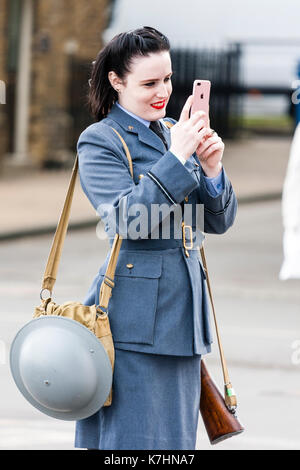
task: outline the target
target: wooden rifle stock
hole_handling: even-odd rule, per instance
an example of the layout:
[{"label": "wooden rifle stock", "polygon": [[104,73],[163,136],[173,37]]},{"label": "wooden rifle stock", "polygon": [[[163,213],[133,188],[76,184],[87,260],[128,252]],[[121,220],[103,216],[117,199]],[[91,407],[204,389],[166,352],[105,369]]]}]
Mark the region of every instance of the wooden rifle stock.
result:
[{"label": "wooden rifle stock", "polygon": [[201,360],[201,389],[200,410],[203,421],[211,444],[216,444],[224,440],[240,433],[244,431],[244,429],[237,419],[236,414],[228,410],[224,399],[217,386],[211,377],[203,360]]}]

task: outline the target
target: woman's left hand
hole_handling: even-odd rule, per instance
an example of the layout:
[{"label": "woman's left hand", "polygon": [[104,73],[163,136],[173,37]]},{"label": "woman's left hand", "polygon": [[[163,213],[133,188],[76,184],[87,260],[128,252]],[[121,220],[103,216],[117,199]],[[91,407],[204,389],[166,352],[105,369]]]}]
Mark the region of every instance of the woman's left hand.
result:
[{"label": "woman's left hand", "polygon": [[197,148],[196,153],[199,159],[202,168],[207,177],[214,177],[218,175],[222,169],[222,159],[225,146],[222,140],[214,130],[210,129],[212,135],[205,136]]}]

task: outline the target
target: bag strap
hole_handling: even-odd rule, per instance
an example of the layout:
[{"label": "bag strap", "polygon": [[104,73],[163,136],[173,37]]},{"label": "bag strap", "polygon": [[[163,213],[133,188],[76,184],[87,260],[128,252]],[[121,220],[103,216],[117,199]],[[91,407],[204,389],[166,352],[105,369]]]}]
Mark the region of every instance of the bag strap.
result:
[{"label": "bag strap", "polygon": [[211,286],[207,266],[204,248],[202,241],[202,245],[199,249],[201,256],[204,270],[206,275],[206,279],[210,300],[212,308],[217,338],[222,368],[224,381],[224,385],[225,403],[230,411],[234,411],[237,406],[237,398],[229,378],[228,370],[220,337],[219,330],[217,322],[216,314],[213,300]]},{"label": "bag strap", "polygon": [[[112,290],[114,286],[114,276],[118,257],[121,246],[122,241],[122,237],[116,233],[114,240],[111,251],[110,259],[109,259],[105,275],[102,283],[100,288],[99,299],[99,304],[97,307],[99,314],[107,314],[109,300],[112,294]],[[111,127],[118,136],[121,141],[125,151],[129,166],[130,173],[133,180],[133,168],[131,155],[126,143],[117,130]]]},{"label": "bag strap", "polygon": [[[51,298],[56,278],[60,259],[63,245],[68,227],[71,206],[73,198],[78,168],[78,154],[76,154],[75,162],[74,163],[66,197],[53,240],[45,269],[40,296],[43,301],[42,294],[44,290],[49,290]],[[112,293],[112,289],[114,286],[114,275],[118,257],[122,241],[122,237],[118,234],[116,234],[112,245],[111,252],[104,278],[100,289],[99,298],[99,304],[97,307],[98,314],[103,315],[107,313],[108,304]],[[120,139],[124,147],[129,165],[129,169],[133,179],[133,169],[131,156],[128,148],[124,140],[118,132],[113,128],[112,128]]]},{"label": "bag strap", "polygon": [[42,299],[42,290],[49,290],[52,296],[53,289],[55,282],[59,263],[63,245],[68,225],[71,206],[72,201],[73,197],[76,178],[78,167],[78,156],[76,153],[76,156],[66,197],[65,201],[59,220],[53,240],[45,271],[43,276],[42,289],[40,295]]}]

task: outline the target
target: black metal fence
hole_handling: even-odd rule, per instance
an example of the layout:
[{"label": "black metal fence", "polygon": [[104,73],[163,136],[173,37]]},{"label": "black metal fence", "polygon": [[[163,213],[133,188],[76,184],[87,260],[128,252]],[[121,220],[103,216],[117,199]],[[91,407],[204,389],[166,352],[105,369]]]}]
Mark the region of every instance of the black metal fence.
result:
[{"label": "black metal fence", "polygon": [[[233,91],[240,86],[240,51],[238,47],[232,46],[223,50],[175,49],[171,52],[172,66],[174,74],[172,78],[173,92],[167,110],[167,116],[178,119],[182,108],[187,98],[192,92],[192,86],[195,79],[211,80],[210,119],[211,125],[223,138],[234,137],[241,126],[242,114],[242,105],[241,96]],[[88,89],[88,81],[91,67],[91,63],[82,63],[73,59],[70,64],[71,69],[70,98],[70,113],[73,119],[73,131],[72,140],[74,149],[79,136],[83,129],[93,122],[86,105],[86,96]]]},{"label": "black metal fence", "polygon": [[228,49],[220,50],[184,50],[186,49],[174,50],[171,53],[174,74],[172,78],[173,88],[173,92],[168,107],[167,114],[171,117],[178,119],[182,108],[187,98],[192,92],[193,81],[196,79],[211,80],[210,117],[211,127],[215,129],[222,137],[234,137],[241,125],[242,115],[242,104],[241,97],[234,92],[235,88],[240,85],[240,51],[238,47],[229,47]]}]

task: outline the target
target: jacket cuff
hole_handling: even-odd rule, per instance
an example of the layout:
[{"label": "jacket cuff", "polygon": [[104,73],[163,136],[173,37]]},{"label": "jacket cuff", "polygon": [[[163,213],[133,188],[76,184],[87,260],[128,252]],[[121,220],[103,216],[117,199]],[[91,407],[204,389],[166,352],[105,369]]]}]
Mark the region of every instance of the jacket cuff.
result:
[{"label": "jacket cuff", "polygon": [[218,215],[224,212],[231,201],[233,195],[233,191],[231,183],[226,174],[224,167],[223,167],[221,172],[223,189],[219,194],[213,195],[208,191],[204,173],[201,167],[200,188],[202,197],[202,201],[204,204],[205,210],[216,215]]},{"label": "jacket cuff", "polygon": [[158,186],[166,196],[172,203],[181,203],[185,197],[197,188],[198,184],[185,167],[173,153],[168,150],[151,169],[147,174]]}]

